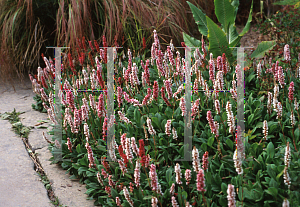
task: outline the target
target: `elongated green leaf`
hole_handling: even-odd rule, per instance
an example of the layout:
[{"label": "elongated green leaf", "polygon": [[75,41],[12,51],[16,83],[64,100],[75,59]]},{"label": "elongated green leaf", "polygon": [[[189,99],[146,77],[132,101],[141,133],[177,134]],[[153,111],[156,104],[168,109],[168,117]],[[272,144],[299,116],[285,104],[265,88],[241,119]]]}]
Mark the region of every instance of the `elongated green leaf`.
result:
[{"label": "elongated green leaf", "polygon": [[202,35],[207,36],[208,32],[208,29],[206,19],[206,15],[198,8],[194,5],[188,1],[187,2],[189,5],[193,14],[194,19],[196,23],[198,26],[199,31]]},{"label": "elongated green leaf", "polygon": [[233,149],[233,143],[229,138],[228,140],[227,138],[226,143],[230,148],[232,151]]},{"label": "elongated green leaf", "polygon": [[251,58],[258,58],[258,59],[263,57],[265,53],[266,52],[270,50],[276,45],[276,41],[262,41],[257,47],[257,49],[251,54]]},{"label": "elongated green leaf", "polygon": [[250,126],[254,117],[254,114],[251,114],[248,118],[248,123]]},{"label": "elongated green leaf", "polygon": [[207,21],[208,30],[209,50],[213,55],[214,57],[221,56],[222,56],[223,53],[225,53],[231,65],[233,62],[233,56],[231,50],[229,49],[229,45],[226,38],[226,34],[219,28],[217,24],[216,24],[208,17],[206,17]]},{"label": "elongated green leaf", "polygon": [[171,185],[172,179],[172,168],[169,168],[166,172],[166,179],[168,184]]},{"label": "elongated green leaf", "polygon": [[221,23],[226,34],[228,34],[229,26],[229,25],[234,23],[234,8],[229,1],[230,0],[214,0],[215,9],[215,13],[217,17],[219,22]]},{"label": "elongated green leaf", "polygon": [[238,31],[237,33],[236,26],[233,24],[231,24],[229,28],[229,34],[228,32],[229,38],[228,37],[229,42],[229,46],[232,47],[234,47],[239,43],[241,38],[243,37],[241,36],[239,36]]},{"label": "elongated green leaf", "polygon": [[239,35],[242,36],[248,32],[250,28],[250,24],[252,20],[252,16],[253,6],[253,0],[251,6],[251,7],[248,19],[246,24],[242,31]]},{"label": "elongated green leaf", "polygon": [[271,141],[267,146],[267,152],[271,159],[273,158],[275,154],[274,147],[273,143]]},{"label": "elongated green leaf", "polygon": [[231,3],[234,8],[235,12],[234,10],[234,22],[235,22],[238,9],[239,5],[239,0],[233,0],[232,3]]},{"label": "elongated green leaf", "polygon": [[186,45],[186,46],[191,47],[201,47],[201,43],[200,40],[198,40],[194,38],[183,32],[183,38]]}]

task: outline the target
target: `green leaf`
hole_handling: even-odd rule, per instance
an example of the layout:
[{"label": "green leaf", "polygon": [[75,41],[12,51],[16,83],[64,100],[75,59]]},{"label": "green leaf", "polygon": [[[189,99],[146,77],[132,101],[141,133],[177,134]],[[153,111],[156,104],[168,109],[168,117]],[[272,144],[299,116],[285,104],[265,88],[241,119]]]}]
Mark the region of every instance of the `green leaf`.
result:
[{"label": "green leaf", "polygon": [[222,183],[221,188],[224,195],[227,195],[227,189],[228,187],[226,183]]},{"label": "green leaf", "polygon": [[89,195],[94,191],[96,190],[92,188],[91,188],[89,189],[84,193],[88,195]]},{"label": "green leaf", "polygon": [[70,179],[77,179],[76,175],[73,175],[68,178]]},{"label": "green leaf", "polygon": [[82,153],[81,146],[79,143],[76,147],[77,154],[78,152],[79,154]]},{"label": "green leaf", "polygon": [[230,0],[214,0],[215,9],[215,13],[217,17],[219,22],[221,23],[226,34],[228,34],[228,31],[229,25],[234,23],[234,8],[229,1]]},{"label": "green leaf", "polygon": [[227,138],[226,143],[229,147],[232,151],[233,149],[233,144],[232,140],[228,139]]},{"label": "green leaf", "polygon": [[201,147],[203,151],[207,151],[207,144],[205,143],[204,142],[201,146]]},{"label": "green leaf", "polygon": [[137,126],[140,126],[140,123],[141,115],[138,109],[136,108],[134,111],[134,118],[137,124]]},{"label": "green leaf", "polygon": [[272,187],[273,187],[277,188],[279,184],[278,184],[272,177],[269,183],[269,186]]},{"label": "green leaf", "polygon": [[[167,107],[165,112],[166,112],[167,117],[172,117],[173,113],[173,110],[169,107]],[[173,120],[172,119],[172,121],[173,121]]]},{"label": "green leaf", "polygon": [[207,36],[208,32],[207,22],[206,19],[206,15],[198,8],[194,5],[188,1],[187,2],[189,5],[193,14],[194,19],[195,21],[198,26],[199,31],[202,35]]},{"label": "green leaf", "polygon": [[78,169],[78,173],[80,176],[83,172],[88,171],[88,168],[86,167],[81,167]]},{"label": "green leaf", "polygon": [[201,44],[200,40],[198,40],[194,38],[183,32],[183,36],[184,42],[186,45],[186,46],[191,47],[201,47]]},{"label": "green leaf", "polygon": [[251,125],[252,121],[254,117],[254,114],[251,114],[248,118],[248,125]]},{"label": "green leaf", "polygon": [[229,46],[228,42],[226,38],[226,34],[219,28],[217,24],[216,24],[208,17],[205,18],[207,19],[208,33],[209,47],[209,51],[212,52],[214,57],[221,56],[224,52],[230,63],[231,64],[232,64],[234,60],[233,59],[232,52],[229,48]]},{"label": "green leaf", "polygon": [[243,36],[239,36],[238,31],[237,33],[236,26],[233,24],[231,24],[229,28],[229,34],[228,32],[229,37],[228,38],[229,42],[229,46],[231,47],[235,47],[238,43],[242,37]]},{"label": "green leaf", "polygon": [[266,189],[265,191],[274,197],[276,197],[278,193],[278,192],[277,188],[273,187],[269,187],[267,191]]},{"label": "green leaf", "polygon": [[166,172],[166,179],[168,184],[170,185],[170,181],[172,181],[172,168],[169,168]]},{"label": "green leaf", "polygon": [[256,100],[252,103],[254,104],[255,108],[259,108],[257,107],[262,103],[258,100]]},{"label": "green leaf", "polygon": [[283,175],[284,171],[283,169],[276,177],[276,181],[278,182],[280,177]]},{"label": "green leaf", "polygon": [[271,160],[274,156],[275,155],[274,146],[272,142],[270,142],[267,147],[267,154],[270,156]]},{"label": "green leaf", "polygon": [[158,128],[160,128],[159,122],[157,117],[153,117],[151,118],[150,118],[152,122],[153,127],[157,129]]},{"label": "green leaf", "polygon": [[211,147],[214,141],[214,137],[210,137],[207,142],[207,145]]},{"label": "green leaf", "polygon": [[119,194],[115,189],[111,188],[111,194],[113,198],[115,198],[119,196]]},{"label": "green leaf", "polygon": [[80,160],[80,164],[84,166],[88,166],[89,163],[88,162],[87,154],[85,154],[85,156],[81,159]]},{"label": "green leaf", "polygon": [[258,59],[263,57],[265,53],[266,52],[270,50],[276,45],[276,41],[262,41],[262,42],[258,44],[257,49],[251,54],[251,58],[256,58]]},{"label": "green leaf", "polygon": [[252,19],[253,5],[253,0],[251,6],[251,7],[248,19],[246,24],[239,36],[243,36],[249,31],[251,24]]},{"label": "green leaf", "polygon": [[147,200],[152,199],[153,196],[151,195],[147,196],[146,196],[142,199]]},{"label": "green leaf", "polygon": [[278,128],[278,124],[276,123],[274,123],[274,124],[270,126],[268,122],[269,130],[269,134],[271,134]]},{"label": "green leaf", "polygon": [[271,177],[275,179],[276,179],[276,175],[274,170],[272,169],[271,165],[267,165],[267,172],[270,176]]},{"label": "green leaf", "polygon": [[183,199],[187,199],[188,197],[188,195],[186,191],[183,191],[182,193]]},{"label": "green leaf", "polygon": [[233,0],[232,3],[231,3],[234,8],[235,12],[234,10],[234,23],[236,18],[236,17],[239,5],[239,0]]}]

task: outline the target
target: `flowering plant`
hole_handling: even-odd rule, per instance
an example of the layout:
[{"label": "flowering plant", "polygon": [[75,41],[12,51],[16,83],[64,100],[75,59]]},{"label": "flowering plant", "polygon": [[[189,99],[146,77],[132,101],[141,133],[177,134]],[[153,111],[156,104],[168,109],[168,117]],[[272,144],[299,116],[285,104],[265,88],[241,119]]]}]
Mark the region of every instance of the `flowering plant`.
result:
[{"label": "flowering plant", "polygon": [[[202,46],[202,52],[196,49],[192,61],[191,79],[193,84],[192,107],[189,112],[185,97],[184,78],[186,74],[185,61],[177,51],[173,58],[174,47],[172,43],[165,54],[160,49],[159,38],[154,30],[154,41],[151,51],[152,56],[145,61],[133,56],[129,49],[126,57],[115,66],[115,115],[108,117],[108,96],[106,82],[108,73],[106,63],[108,54],[100,48],[80,49],[91,54],[88,59],[81,55],[80,64],[74,59],[75,55],[69,55],[63,65],[61,100],[63,112],[62,143],[58,142],[53,129],[50,133],[54,142],[50,142],[52,152],[55,156],[61,150],[64,159],[70,160],[59,162],[72,176],[87,184],[87,194],[95,201],[95,205],[106,206],[215,206],[272,206],[287,201],[293,205],[299,205],[299,162],[299,134],[298,121],[293,119],[291,126],[286,125],[291,113],[298,114],[298,95],[293,87],[299,87],[299,80],[291,76],[290,88],[284,86],[287,80],[281,77],[285,70],[273,71],[274,91],[273,100],[264,101],[264,96],[256,92],[253,86],[254,70],[245,71],[246,82],[252,87],[246,87],[245,94],[247,101],[245,106],[246,130],[251,130],[246,134],[242,133],[242,129],[235,124],[237,94],[235,89],[243,83],[239,71],[241,66],[230,67],[226,55],[215,58]],[[53,64],[44,58],[48,75],[45,79],[48,89],[38,83],[36,79],[32,78],[35,91],[43,100],[43,104],[54,126],[58,125],[53,95],[55,69]],[[184,139],[185,128],[184,118],[190,112],[192,116],[192,148],[190,161],[178,161],[185,156]],[[114,142],[108,142],[108,132],[114,124]],[[223,92],[224,88],[231,92]]]}]

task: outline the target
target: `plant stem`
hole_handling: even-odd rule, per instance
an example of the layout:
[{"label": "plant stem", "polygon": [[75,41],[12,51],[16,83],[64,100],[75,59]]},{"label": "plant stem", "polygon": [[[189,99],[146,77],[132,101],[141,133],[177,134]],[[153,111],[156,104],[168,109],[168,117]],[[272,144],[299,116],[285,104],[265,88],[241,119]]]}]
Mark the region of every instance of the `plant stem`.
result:
[{"label": "plant stem", "polygon": [[153,138],[155,150],[155,162],[157,162],[156,158],[157,152],[156,143],[155,142],[155,138],[153,134]]},{"label": "plant stem", "polygon": [[204,194],[204,192],[202,190],[202,194],[204,206],[207,206],[206,201]]},{"label": "plant stem", "polygon": [[297,148],[296,147],[295,140],[294,129],[294,125],[292,130],[293,138],[293,143],[296,151],[298,152]]},{"label": "plant stem", "polygon": [[144,165],[143,167],[148,181],[149,187],[151,187],[148,175],[146,171],[146,169]]}]

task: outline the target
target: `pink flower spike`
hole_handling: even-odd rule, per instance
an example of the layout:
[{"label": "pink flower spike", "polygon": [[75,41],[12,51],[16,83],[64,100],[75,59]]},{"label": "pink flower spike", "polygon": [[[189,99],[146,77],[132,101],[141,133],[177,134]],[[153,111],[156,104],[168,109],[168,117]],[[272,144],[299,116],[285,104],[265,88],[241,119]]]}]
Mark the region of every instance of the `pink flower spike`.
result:
[{"label": "pink flower spike", "polygon": [[157,81],[154,81],[153,90],[153,97],[152,95],[153,99],[157,100],[159,92],[159,88],[158,83]]},{"label": "pink flower spike", "polygon": [[215,102],[215,106],[217,114],[218,114],[222,113],[220,111],[220,103],[218,99],[216,99]]},{"label": "pink flower spike", "polygon": [[89,168],[91,168],[95,166],[96,166],[93,155],[92,149],[88,142],[87,142],[85,146],[87,150],[88,154],[89,166]]},{"label": "pink flower spike", "polygon": [[185,173],[186,185],[189,185],[189,183],[191,179],[191,170],[190,169],[186,169]]},{"label": "pink flower spike", "polygon": [[210,62],[209,65],[209,79],[212,80],[212,81],[214,85],[215,80],[215,76],[214,78],[215,74],[215,71],[213,63],[213,60],[210,60],[212,61],[208,61]]},{"label": "pink flower spike", "polygon": [[117,97],[118,105],[120,108],[123,101],[122,100],[123,91],[122,93],[122,88],[121,87],[117,87]]},{"label": "pink flower spike", "polygon": [[187,111],[186,110],[186,104],[185,99],[183,96],[180,100],[180,104],[179,105],[182,111],[182,116],[185,116]]},{"label": "pink flower spike", "polygon": [[294,82],[293,81],[290,83],[288,97],[290,102],[291,100],[291,103],[294,99],[294,96],[293,95],[295,90],[294,87]]},{"label": "pink flower spike", "polygon": [[173,195],[172,197],[172,201],[171,199],[172,205],[172,207],[179,207],[178,203],[177,202],[175,197]]},{"label": "pink flower spike", "polygon": [[284,59],[287,61],[291,61],[290,53],[289,46],[287,43],[284,48]]},{"label": "pink flower spike", "polygon": [[216,134],[216,129],[213,118],[212,117],[211,111],[208,111],[207,114],[207,119],[209,123],[211,130],[212,133],[215,134]]},{"label": "pink flower spike", "polygon": [[223,66],[222,68],[222,58],[223,57],[219,56],[217,58],[217,68],[219,71],[222,70]]},{"label": "pink flower spike", "polygon": [[209,155],[208,151],[206,151],[203,156],[202,161],[203,164],[202,165],[204,171],[208,169],[208,153]]},{"label": "pink flower spike", "polygon": [[204,190],[205,186],[205,180],[204,176],[203,169],[200,169],[197,175],[197,190],[203,192],[207,191],[206,190],[205,188]]},{"label": "pink flower spike", "polygon": [[165,126],[165,132],[169,137],[171,135],[171,131],[170,133],[171,129],[171,120],[167,120],[167,122]]},{"label": "pink flower spike", "polygon": [[68,149],[71,153],[72,151],[72,144],[69,137],[68,139],[67,137],[67,143]]},{"label": "pink flower spike", "polygon": [[144,98],[142,102],[143,107],[144,106],[147,105],[149,100],[150,100],[152,91],[149,87],[147,90],[147,94]]},{"label": "pink flower spike", "polygon": [[171,83],[170,80],[164,80],[164,83],[167,91],[168,97],[168,99],[171,99],[173,94],[172,93]]}]

